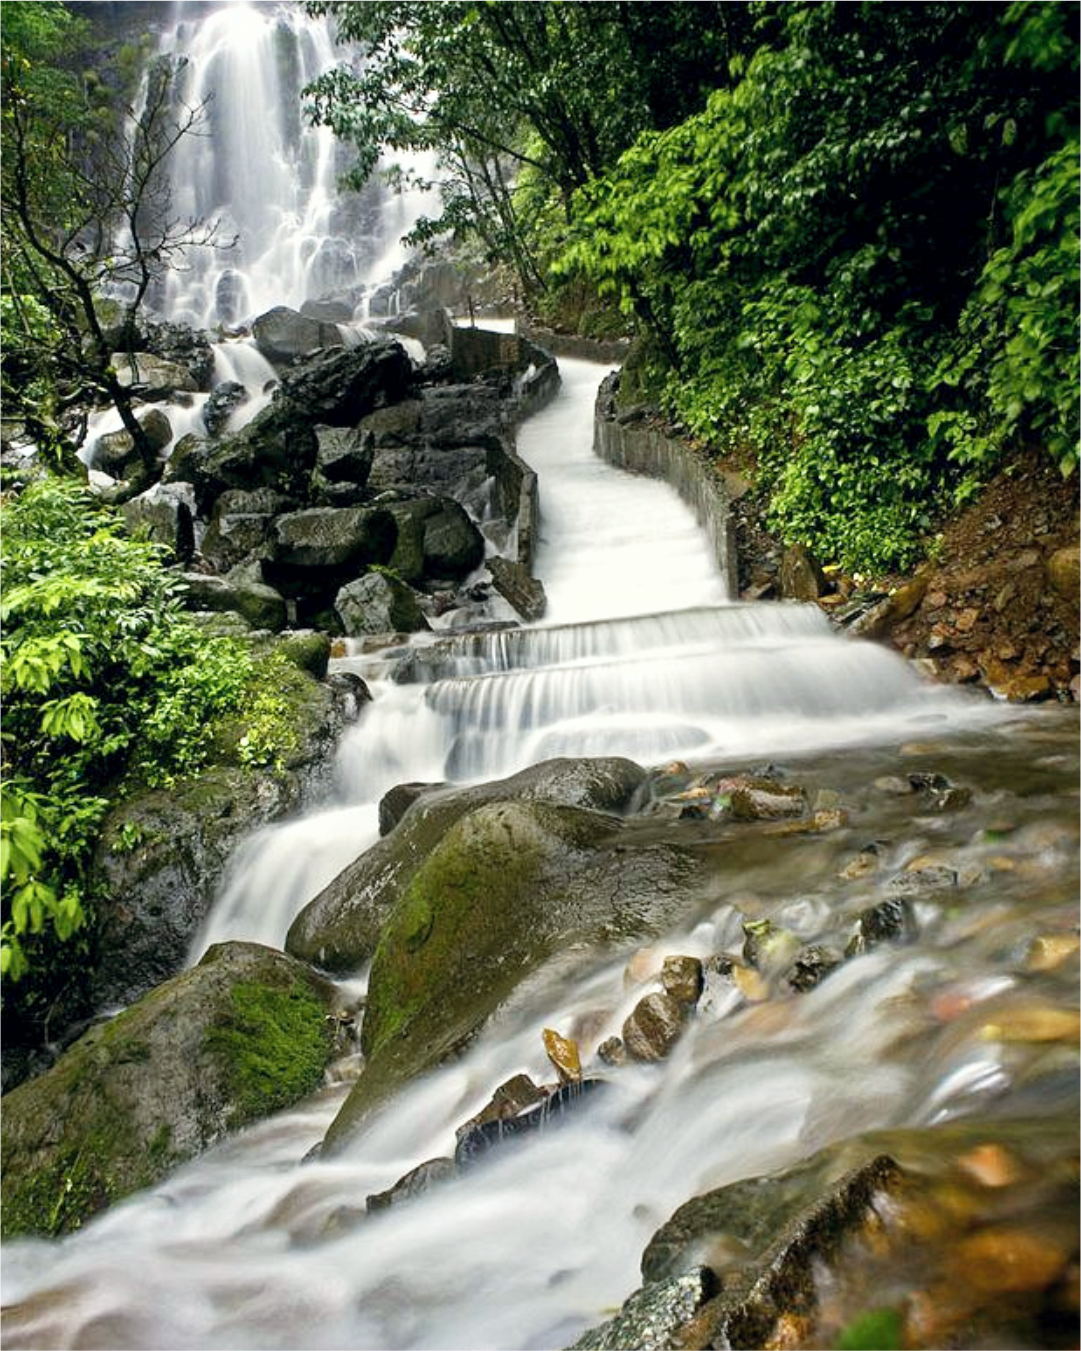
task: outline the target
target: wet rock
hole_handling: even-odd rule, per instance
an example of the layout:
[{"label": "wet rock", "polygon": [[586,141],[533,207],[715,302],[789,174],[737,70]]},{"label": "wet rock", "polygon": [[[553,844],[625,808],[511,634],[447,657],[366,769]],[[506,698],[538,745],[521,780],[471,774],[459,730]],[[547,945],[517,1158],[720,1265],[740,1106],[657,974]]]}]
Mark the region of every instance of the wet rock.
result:
[{"label": "wet rock", "polygon": [[705,1265],[720,1281],[720,1291],[681,1327],[671,1332],[669,1345],[754,1347],[767,1345],[780,1315],[812,1313],[817,1303],[821,1271],[841,1249],[846,1237],[859,1231],[879,1194],[899,1187],[903,1174],[893,1158],[865,1150],[858,1163],[859,1148],[833,1147],[785,1172],[738,1182],[689,1200],[656,1232],[643,1253],[641,1268],[646,1287]]},{"label": "wet rock", "polygon": [[612,1036],[603,1041],[597,1048],[597,1057],[603,1063],[613,1067],[623,1066],[627,1061],[627,1052],[623,1042],[618,1036]]},{"label": "wet rock", "polygon": [[392,553],[397,530],[390,512],[377,508],[353,507],[349,508],[311,508],[282,515],[275,520],[272,533],[274,568],[291,572],[310,570],[331,573],[344,568],[355,568],[376,563],[385,564]]},{"label": "wet rock", "polygon": [[499,1086],[494,1092],[491,1099],[480,1112],[456,1129],[456,1139],[460,1141],[473,1132],[476,1127],[492,1122],[518,1116],[545,1100],[549,1091],[537,1086],[527,1074],[517,1074]]},{"label": "wet rock", "polygon": [[163,359],[147,352],[125,353],[116,352],[111,356],[111,363],[116,371],[118,382],[122,387],[139,389],[154,398],[165,398],[179,392],[197,392],[199,385],[189,370],[181,364]]},{"label": "wet rock", "polygon": [[547,598],[542,582],[532,576],[524,564],[498,556],[491,556],[485,562],[491,576],[494,589],[508,602],[525,622],[532,623],[543,618],[547,605]]},{"label": "wet rock", "polygon": [[233,611],[241,615],[255,628],[279,631],[285,628],[288,622],[286,602],[279,592],[262,581],[261,571],[257,563],[253,569],[244,569],[241,564],[225,578],[191,571],[183,574],[188,604],[191,608],[203,611]]},{"label": "wet rock", "polygon": [[363,488],[366,484],[371,471],[373,452],[370,440],[354,429],[322,425],[315,427],[318,445],[316,466],[318,473],[326,483],[336,485],[347,484],[358,489]]},{"label": "wet rock", "polygon": [[343,343],[342,335],[336,325],[308,317],[285,306],[276,306],[253,320],[252,332],[259,350],[271,363],[286,363],[320,348],[341,347]]},{"label": "wet rock", "polygon": [[857,956],[868,951],[883,942],[909,942],[915,939],[917,931],[911,902],[906,895],[888,899],[864,910],[858,915],[855,931],[845,949],[845,958]]},{"label": "wet rock", "polygon": [[764,972],[778,970],[790,961],[799,946],[799,939],[790,931],[777,927],[768,918],[746,922],[742,925],[745,938],[742,952],[744,960],[753,967]]},{"label": "wet rock", "polygon": [[654,1062],[665,1058],[682,1033],[685,1011],[684,1007],[669,993],[654,992],[641,999],[624,1023],[622,1029],[622,1040],[628,1054],[636,1060]]},{"label": "wet rock", "polygon": [[393,1186],[384,1192],[367,1195],[366,1206],[369,1213],[382,1211],[423,1194],[442,1183],[457,1176],[458,1169],[454,1159],[441,1157],[426,1161],[408,1172]]},{"label": "wet rock", "polygon": [[779,582],[782,599],[813,602],[829,590],[829,583],[819,563],[804,545],[797,544],[786,547],[782,556],[779,573]]},{"label": "wet rock", "polygon": [[58,1234],[77,1228],[94,1213],[158,1178],[232,1131],[299,1100],[319,1086],[333,1047],[323,1021],[334,992],[307,967],[274,950],[249,943],[228,943],[211,948],[199,965],[161,985],[115,1018],[90,1029],[47,1072],[11,1091],[4,1098],[3,1220],[5,1236],[21,1233]]},{"label": "wet rock", "polygon": [[[410,820],[431,804],[422,798],[394,832],[373,849],[396,842],[398,866],[392,884],[398,896],[380,930],[372,966],[362,1045],[368,1063],[327,1136],[327,1147],[340,1148],[365,1118],[411,1077],[454,1054],[467,1044],[522,980],[557,955],[580,943],[621,942],[658,931],[685,907],[686,888],[704,873],[704,864],[692,854],[656,844],[632,845],[617,817],[539,801],[494,801],[460,816],[411,874],[403,864]],[[327,966],[327,942],[317,928],[310,938]],[[288,945],[296,951],[307,911],[289,934]],[[386,904],[368,892],[361,904]]]},{"label": "wet rock", "polygon": [[392,833],[376,843],[313,899],[295,920],[287,939],[288,951],[334,971],[352,971],[372,957],[383,918],[389,913],[422,861],[454,823],[467,812],[485,803],[510,800],[550,802],[616,812],[627,807],[646,772],[629,760],[614,757],[591,760],[559,759],[542,762],[506,779],[480,785],[424,794],[409,808]]},{"label": "wet rock", "polygon": [[733,819],[745,821],[756,820],[771,820],[776,818],[802,815],[807,809],[807,798],[803,789],[795,785],[785,785],[772,778],[741,776],[737,778],[722,780],[718,786],[718,796],[728,799],[728,807]]},{"label": "wet rock", "polygon": [[[136,449],[132,433],[122,429],[98,437],[94,453],[94,467],[100,469],[115,478],[123,478],[142,462],[142,452]],[[167,416],[160,409],[154,408],[137,414],[136,418],[147,441],[147,451],[152,454],[162,450],[173,439],[172,427]]]},{"label": "wet rock", "polygon": [[623,1351],[631,1346],[638,1351],[667,1351],[678,1343],[675,1338],[704,1304],[717,1293],[717,1281],[709,1267],[697,1267],[690,1271],[647,1285],[627,1299],[616,1316],[601,1326],[586,1333],[574,1343],[570,1351]]},{"label": "wet rock", "polygon": [[425,794],[437,789],[447,787],[441,783],[422,783],[417,782],[396,785],[385,794],[380,801],[378,809],[379,832],[381,836],[388,834],[398,823],[412,804]]},{"label": "wet rock", "polygon": [[664,959],[662,965],[660,979],[665,992],[683,1006],[692,1006],[696,1004],[704,987],[704,976],[702,962],[696,958],[685,956],[671,956]]},{"label": "wet rock", "polygon": [[296,510],[297,501],[268,487],[252,491],[233,489],[223,492],[215,502],[212,515],[204,536],[201,551],[205,559],[221,572],[226,572],[250,556],[268,554],[273,521],[276,516]]},{"label": "wet rock", "polygon": [[546,1053],[551,1063],[556,1070],[561,1084],[580,1081],[582,1077],[582,1067],[577,1043],[552,1029],[545,1028],[542,1034]]},{"label": "wet rock", "polygon": [[287,407],[274,403],[259,413],[237,433],[211,441],[190,434],[176,444],[163,473],[164,481],[187,481],[194,485],[200,514],[209,516],[218,497],[229,489],[255,490],[265,488],[302,500],[306,498],[318,448],[316,436],[310,425]]},{"label": "wet rock", "polygon": [[250,399],[249,393],[245,386],[237,381],[223,381],[213,389],[202,409],[201,418],[207,433],[210,437],[216,437],[224,428],[232,414]]},{"label": "wet rock", "polygon": [[[117,804],[105,819],[89,875],[96,899],[94,950],[87,996],[91,1011],[127,1005],[183,967],[193,940],[207,915],[235,849],[245,835],[296,810],[311,795],[322,790],[343,724],[343,713],[334,692],[302,671],[286,668],[276,676],[288,709],[281,720],[293,740],[280,768],[218,764],[168,789],[141,789]],[[223,758],[235,749],[248,726],[241,716],[220,730],[217,747]]]},{"label": "wet rock", "polygon": [[544,1097],[540,1103],[518,1115],[486,1121],[472,1128],[460,1136],[455,1151],[455,1162],[460,1170],[474,1165],[492,1151],[522,1137],[559,1126],[576,1113],[585,1101],[592,1098],[605,1087],[605,1081],[598,1079],[586,1079],[577,1082],[565,1084]]},{"label": "wet rock", "polygon": [[374,411],[406,399],[411,389],[413,374],[410,359],[400,344],[392,340],[377,340],[355,348],[320,351],[284,374],[274,397],[275,402],[290,406],[312,425],[353,428]]},{"label": "wet rock", "polygon": [[823,945],[813,944],[801,950],[785,976],[786,982],[794,989],[800,992],[805,992],[815,987],[824,977],[842,963],[842,956],[835,951]]},{"label": "wet rock", "polygon": [[954,888],[958,885],[959,877],[956,869],[936,862],[921,862],[915,861],[917,866],[910,865],[900,874],[891,879],[887,887],[894,896],[908,897],[931,895]]},{"label": "wet rock", "polygon": [[400,580],[381,572],[371,572],[339,589],[333,604],[346,635],[395,632],[406,633],[429,630],[430,625],[419,607],[415,593]]},{"label": "wet rock", "polygon": [[123,504],[120,509],[129,534],[142,536],[167,548],[173,561],[185,565],[191,561],[195,546],[194,527],[195,499],[190,484],[157,484]]},{"label": "wet rock", "polygon": [[484,542],[479,530],[461,505],[449,498],[441,498],[439,502],[439,510],[425,521],[423,535],[424,572],[426,576],[439,580],[462,580],[480,565],[484,557]]}]

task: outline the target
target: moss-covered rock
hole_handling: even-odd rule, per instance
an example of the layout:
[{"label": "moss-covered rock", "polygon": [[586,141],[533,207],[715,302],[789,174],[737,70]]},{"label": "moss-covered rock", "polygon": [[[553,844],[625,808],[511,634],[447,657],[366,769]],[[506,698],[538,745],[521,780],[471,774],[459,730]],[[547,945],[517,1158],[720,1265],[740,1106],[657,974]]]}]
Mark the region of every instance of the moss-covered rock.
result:
[{"label": "moss-covered rock", "polygon": [[362,1037],[367,1066],[326,1137],[331,1150],[349,1138],[366,1116],[407,1080],[453,1055],[472,1038],[525,977],[555,955],[581,944],[627,943],[655,933],[685,910],[699,862],[690,854],[668,846],[635,843],[618,817],[578,807],[514,800],[490,802],[460,816],[420,865],[400,894],[382,930],[372,965]]},{"label": "moss-covered rock", "polygon": [[282,818],[321,791],[345,717],[335,692],[294,663],[320,660],[327,640],[297,637],[293,640],[270,640],[255,664],[251,695],[243,710],[206,729],[211,763],[205,770],[168,788],[139,789],[129,794],[106,818],[91,870],[95,904],[94,952],[88,988],[88,1011],[127,1005],[182,968],[191,945],[215,897],[228,862],[241,838],[263,825]]},{"label": "moss-covered rock", "polygon": [[155,1181],[229,1132],[296,1101],[317,1088],[334,1047],[325,1022],[333,991],[305,966],[269,948],[249,943],[215,945],[198,966],[167,982],[109,1022],[97,1025],[77,1041],[50,1070],[4,1096],[3,1233],[55,1235],[70,1231],[113,1202]]},{"label": "moss-covered rock", "polygon": [[353,972],[372,957],[382,923],[419,866],[451,826],[467,812],[486,803],[511,800],[559,803],[614,812],[625,810],[647,774],[630,760],[613,757],[592,759],[554,759],[532,766],[509,778],[471,787],[432,791],[413,804],[390,835],[375,843],[302,910],[290,929],[285,948],[295,956],[335,972]]}]

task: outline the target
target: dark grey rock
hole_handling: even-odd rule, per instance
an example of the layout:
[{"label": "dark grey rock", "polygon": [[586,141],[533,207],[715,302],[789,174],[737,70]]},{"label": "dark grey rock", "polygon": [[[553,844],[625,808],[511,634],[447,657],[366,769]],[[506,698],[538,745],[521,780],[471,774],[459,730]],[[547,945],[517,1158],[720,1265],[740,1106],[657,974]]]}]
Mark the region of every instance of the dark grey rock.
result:
[{"label": "dark grey rock", "polygon": [[252,323],[252,332],[260,352],[272,363],[286,363],[318,349],[342,345],[343,339],[336,325],[308,317],[285,306],[278,306],[257,317]]},{"label": "dark grey rock", "polygon": [[334,604],[344,632],[348,637],[368,633],[410,633],[429,629],[429,624],[419,607],[415,593],[401,581],[380,572],[372,572],[339,589]]}]

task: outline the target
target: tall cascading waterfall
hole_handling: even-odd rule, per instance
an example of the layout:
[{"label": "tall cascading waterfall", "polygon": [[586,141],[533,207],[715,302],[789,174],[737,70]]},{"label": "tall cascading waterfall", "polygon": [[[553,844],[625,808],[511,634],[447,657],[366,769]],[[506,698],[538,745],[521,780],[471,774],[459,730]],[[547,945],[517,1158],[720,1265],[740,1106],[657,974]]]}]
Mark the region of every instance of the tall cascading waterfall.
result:
[{"label": "tall cascading waterfall", "polygon": [[213,11],[179,4],[175,25],[162,36],[161,52],[182,62],[177,92],[186,107],[205,109],[206,128],[181,139],[169,161],[173,214],[180,219],[218,222],[221,247],[190,249],[183,271],[171,270],[158,304],[171,319],[202,327],[245,321],[280,304],[297,309],[306,301],[331,296],[360,306],[367,283],[387,280],[407,257],[399,240],[415,219],[425,199],[423,193],[394,194],[375,178],[359,194],[340,192],[337,180],[347,164],[340,144],[329,129],[309,126],[303,114],[302,88],[341,59],[327,23],[307,18],[301,6],[231,0]]}]

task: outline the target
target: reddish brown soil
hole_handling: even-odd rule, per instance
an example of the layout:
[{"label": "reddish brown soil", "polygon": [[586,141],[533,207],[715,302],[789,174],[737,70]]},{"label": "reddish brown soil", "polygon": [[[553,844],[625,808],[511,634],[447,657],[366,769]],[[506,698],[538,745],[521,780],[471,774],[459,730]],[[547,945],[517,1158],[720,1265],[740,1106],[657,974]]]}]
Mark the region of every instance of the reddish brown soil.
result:
[{"label": "reddish brown soil", "polygon": [[945,527],[939,559],[920,575],[927,585],[917,610],[891,627],[887,636],[906,656],[931,660],[941,678],[955,682],[979,681],[1011,699],[1078,698],[1079,600],[1077,562],[1079,526],[1077,477],[1065,480],[1045,455],[1030,451],[989,484],[977,500]]}]

